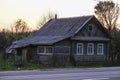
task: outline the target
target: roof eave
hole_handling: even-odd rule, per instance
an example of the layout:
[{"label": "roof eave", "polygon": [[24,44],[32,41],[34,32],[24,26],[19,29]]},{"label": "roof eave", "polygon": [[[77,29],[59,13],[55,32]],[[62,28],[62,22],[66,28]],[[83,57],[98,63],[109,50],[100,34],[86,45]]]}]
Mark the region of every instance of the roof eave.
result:
[{"label": "roof eave", "polygon": [[85,23],[84,21],[84,24],[79,28],[78,29],[74,34],[74,35],[78,33],[90,20],[95,16],[93,14],[88,20],[87,19]]}]

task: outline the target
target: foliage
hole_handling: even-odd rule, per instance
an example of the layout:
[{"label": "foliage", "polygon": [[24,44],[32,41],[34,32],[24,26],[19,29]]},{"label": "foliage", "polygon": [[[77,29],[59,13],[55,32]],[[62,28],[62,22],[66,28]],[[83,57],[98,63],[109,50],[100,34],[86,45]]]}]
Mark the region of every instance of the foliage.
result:
[{"label": "foliage", "polygon": [[98,18],[102,25],[103,24],[109,31],[110,36],[111,34],[112,40],[111,49],[110,54],[111,52],[110,56],[110,59],[112,63],[116,63],[114,64],[120,63],[119,59],[120,57],[120,31],[119,31],[117,22],[119,17],[120,11],[119,5],[110,0],[111,1],[108,0],[106,1],[100,1],[95,7],[95,14],[96,14]]},{"label": "foliage", "polygon": [[119,61],[120,57],[120,31],[115,30],[111,32],[115,33],[114,34],[114,37],[111,45],[112,47],[111,51],[111,55],[110,55],[112,63],[115,64],[120,64],[120,59]]},{"label": "foliage", "polygon": [[4,30],[0,32],[0,40],[1,38],[0,42],[1,46],[0,44],[0,51],[2,50],[6,51],[5,50],[8,46],[12,44],[12,42],[23,38],[28,36],[34,33],[36,31],[30,31],[30,28],[28,27],[26,22],[21,19],[19,19],[16,21],[15,22],[11,27],[11,30],[3,29]]},{"label": "foliage", "polygon": [[0,51],[3,50],[4,50],[9,46],[13,43],[12,42],[23,38],[31,35],[35,32],[34,31],[32,32],[27,32],[19,33],[5,32],[1,32],[0,35],[0,40],[1,38],[0,42],[1,46],[0,44]]},{"label": "foliage", "polygon": [[52,67],[54,66],[47,66],[40,64],[32,63],[28,63],[21,66],[15,66],[13,62],[9,60],[7,60],[3,62],[3,60],[1,64],[0,62],[0,71],[4,71],[13,70],[33,70],[37,69],[42,70],[48,70],[61,69],[67,69],[65,68],[69,69],[70,67],[70,69],[79,68],[93,68],[106,67],[115,66],[110,64],[105,65],[107,64],[100,65],[102,64],[83,64],[75,66],[70,65],[72,66],[58,66],[60,67],[56,66]]},{"label": "foliage", "polygon": [[21,19],[18,19],[11,27],[11,31],[17,33],[28,32],[30,30],[29,27],[28,27],[26,22]]},{"label": "foliage", "polygon": [[11,70],[27,70],[40,69],[45,69],[49,67],[43,65],[31,63],[28,63],[22,66],[15,66],[13,63],[13,61],[8,60],[6,61],[2,61],[0,64],[0,71]]},{"label": "foliage", "polygon": [[[0,44],[0,52],[2,50],[6,51],[5,50],[8,46],[12,44],[13,41],[19,40],[31,35],[32,34],[37,31],[31,31],[31,29],[30,29],[25,21],[21,19],[19,19],[15,21],[13,25],[12,24],[10,28],[12,29],[10,30],[2,29],[4,30],[0,32],[0,40],[1,38],[0,42],[1,46]],[[48,14],[42,17],[38,25],[39,25],[39,28],[46,23],[49,19],[54,18],[54,13],[50,12],[48,12]]]},{"label": "foliage", "polygon": [[44,25],[45,23],[51,19],[55,18],[55,13],[54,13],[50,11],[46,14],[47,15],[42,16],[39,22],[38,23],[37,29],[38,29]]},{"label": "foliage", "polygon": [[0,64],[0,71],[3,70],[17,70],[17,67],[15,66],[13,66],[13,62],[9,61],[4,62],[3,60]]},{"label": "foliage", "polygon": [[101,1],[96,5],[94,9],[95,9],[95,13],[97,16],[99,20],[106,28],[110,30],[114,29],[117,25],[117,21],[119,17],[120,9],[117,3],[116,5],[113,1],[109,0],[111,1],[107,0],[109,1]]}]

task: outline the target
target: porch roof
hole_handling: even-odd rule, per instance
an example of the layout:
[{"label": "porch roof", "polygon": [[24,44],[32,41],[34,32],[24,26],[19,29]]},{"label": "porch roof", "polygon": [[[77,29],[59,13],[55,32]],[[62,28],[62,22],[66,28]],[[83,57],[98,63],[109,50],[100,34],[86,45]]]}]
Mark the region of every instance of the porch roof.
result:
[{"label": "porch roof", "polygon": [[31,45],[50,45],[54,44],[54,43],[67,38],[70,36],[66,37],[67,36],[63,37],[65,36],[41,36],[39,39],[39,36],[35,36],[31,38],[23,41],[22,40],[13,42],[11,46],[8,48],[18,48],[25,47]]}]

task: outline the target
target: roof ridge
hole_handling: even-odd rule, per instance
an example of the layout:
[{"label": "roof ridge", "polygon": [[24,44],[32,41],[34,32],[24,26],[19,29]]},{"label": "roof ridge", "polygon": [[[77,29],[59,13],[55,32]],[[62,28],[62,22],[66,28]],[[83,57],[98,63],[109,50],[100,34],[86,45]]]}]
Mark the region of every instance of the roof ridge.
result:
[{"label": "roof ridge", "polygon": [[56,20],[67,19],[71,19],[84,17],[91,17],[95,15],[84,15],[82,16],[77,16],[73,17],[75,16],[71,17],[66,17],[54,19],[54,18],[51,20]]}]

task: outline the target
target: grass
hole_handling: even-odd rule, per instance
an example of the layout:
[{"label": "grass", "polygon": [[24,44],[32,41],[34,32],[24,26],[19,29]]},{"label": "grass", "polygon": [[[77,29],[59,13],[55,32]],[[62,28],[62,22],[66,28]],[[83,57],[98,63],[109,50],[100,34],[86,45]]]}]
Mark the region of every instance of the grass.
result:
[{"label": "grass", "polygon": [[50,67],[46,66],[43,66],[45,65],[31,63],[26,63],[28,64],[23,65],[25,66],[19,67],[23,70],[27,70],[25,69],[29,70],[40,69],[46,69]]},{"label": "grass", "polygon": [[19,65],[16,66],[12,61],[8,60],[4,61],[3,60],[0,64],[0,71],[4,71],[15,70],[36,70],[41,69],[39,70],[52,69],[59,69],[63,68],[61,69],[68,68],[91,68],[102,67],[104,66],[98,65],[87,65],[73,66],[69,66],[63,67],[65,66],[61,67],[55,67],[47,66],[39,64],[29,63],[23,64],[25,65],[21,65],[17,66]]},{"label": "grass", "polygon": [[0,71],[4,71],[15,70],[34,70],[38,69],[42,70],[49,69],[57,69],[61,68],[59,69],[64,68],[94,68],[103,67],[107,67],[104,65],[99,64],[98,66],[98,64],[90,65],[85,65],[71,66],[65,66],[61,67],[63,66],[52,67],[39,64],[31,63],[27,63],[23,65],[16,65],[12,62],[14,61],[8,60],[4,60],[2,56],[2,54],[0,54]]},{"label": "grass", "polygon": [[0,61],[0,71],[4,71],[15,70],[39,70],[52,69],[58,69],[71,68],[93,68],[106,67],[105,65],[97,64],[89,65],[91,64],[88,65],[84,64],[84,65],[70,66],[59,66],[55,67],[51,66],[47,66],[39,64],[33,63],[25,63],[22,65],[23,64],[18,64],[16,65],[13,61],[9,60],[6,60],[6,61],[1,58]]},{"label": "grass", "polygon": [[[95,65],[95,64],[94,65],[77,65],[77,66],[63,66],[63,67],[52,67],[52,66],[45,66],[45,65],[41,65],[41,64],[35,64],[35,63],[26,63],[27,64],[21,65],[21,66],[17,66],[12,61],[8,60],[4,62],[4,61],[3,62],[0,62],[0,71],[9,71],[9,70],[46,70],[46,69],[65,69],[68,68],[69,69],[69,68],[100,68],[100,67],[108,67],[108,66],[105,66],[105,65],[98,65],[98,64]],[[110,66],[109,67],[110,67]]]},{"label": "grass", "polygon": [[10,61],[3,62],[5,61],[1,62],[0,70],[2,71],[7,70],[16,70],[18,68],[12,65],[14,64]]},{"label": "grass", "polygon": [[31,63],[27,63],[23,65],[19,65],[19,66],[14,64],[12,61],[8,60],[6,61],[4,63],[4,61],[0,63],[0,71],[4,71],[15,70],[28,70],[41,69],[47,69],[49,67],[47,66],[46,66],[38,64]]},{"label": "grass", "polygon": [[96,64],[92,65],[85,65],[71,66],[59,66],[55,67],[47,66],[39,64],[31,63],[26,63],[23,65],[15,65],[15,63],[13,61],[9,60],[4,60],[2,56],[2,54],[0,54],[0,71],[4,71],[15,70],[34,70],[38,69],[42,70],[49,69],[59,69],[63,68],[61,69],[68,68],[94,68],[98,67],[96,68],[100,67],[104,67],[106,66]]}]

